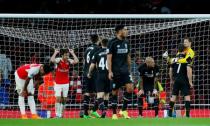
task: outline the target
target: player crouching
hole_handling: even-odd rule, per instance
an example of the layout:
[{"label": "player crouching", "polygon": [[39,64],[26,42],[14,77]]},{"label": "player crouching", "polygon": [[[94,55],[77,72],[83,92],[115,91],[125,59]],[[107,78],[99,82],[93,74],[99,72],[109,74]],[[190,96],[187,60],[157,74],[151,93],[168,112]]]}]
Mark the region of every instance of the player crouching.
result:
[{"label": "player crouching", "polygon": [[15,71],[15,75],[16,89],[19,95],[18,99],[18,103],[20,110],[21,114],[21,118],[23,119],[27,119],[28,118],[25,111],[25,97],[29,98],[28,99],[28,104],[30,108],[32,116],[33,119],[37,119],[41,118],[37,115],[36,111],[36,107],[34,97],[34,84],[33,79],[35,78],[39,78],[47,74],[53,70],[53,68],[51,65],[45,64],[26,64],[22,66],[21,66]]},{"label": "player crouching", "polygon": [[140,85],[140,91],[138,93],[139,106],[138,104],[139,112],[139,116],[141,117],[143,116],[142,112],[143,108],[143,98],[146,97],[149,102],[150,103],[154,106],[155,112],[155,117],[158,117],[159,105],[159,100],[157,88],[155,88],[157,83],[157,77],[159,74],[159,69],[157,65],[155,65],[154,59],[150,57],[147,57],[144,64],[142,64],[139,68],[140,75],[143,81]]}]

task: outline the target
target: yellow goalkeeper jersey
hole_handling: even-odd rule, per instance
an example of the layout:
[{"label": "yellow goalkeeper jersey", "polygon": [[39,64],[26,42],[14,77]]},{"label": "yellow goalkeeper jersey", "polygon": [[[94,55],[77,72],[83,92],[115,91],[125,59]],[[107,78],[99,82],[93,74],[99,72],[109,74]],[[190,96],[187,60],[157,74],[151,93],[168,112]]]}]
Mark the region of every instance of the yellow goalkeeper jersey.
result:
[{"label": "yellow goalkeeper jersey", "polygon": [[[194,51],[190,48],[188,48],[184,50],[185,54],[186,54],[185,58],[182,58],[178,60],[178,63],[189,63],[191,66],[193,63],[194,55],[195,55]],[[179,55],[179,52],[176,54]]]}]

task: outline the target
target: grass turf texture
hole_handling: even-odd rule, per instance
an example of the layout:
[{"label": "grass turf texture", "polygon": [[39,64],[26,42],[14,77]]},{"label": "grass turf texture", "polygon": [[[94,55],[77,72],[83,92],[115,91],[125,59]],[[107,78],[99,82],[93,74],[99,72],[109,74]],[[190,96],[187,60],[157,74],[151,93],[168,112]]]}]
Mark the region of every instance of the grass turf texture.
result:
[{"label": "grass turf texture", "polygon": [[143,118],[144,119],[140,118],[136,119],[120,119],[116,120],[106,119],[47,119],[35,120],[27,119],[29,120],[13,119],[0,119],[0,126],[210,126],[210,118]]}]

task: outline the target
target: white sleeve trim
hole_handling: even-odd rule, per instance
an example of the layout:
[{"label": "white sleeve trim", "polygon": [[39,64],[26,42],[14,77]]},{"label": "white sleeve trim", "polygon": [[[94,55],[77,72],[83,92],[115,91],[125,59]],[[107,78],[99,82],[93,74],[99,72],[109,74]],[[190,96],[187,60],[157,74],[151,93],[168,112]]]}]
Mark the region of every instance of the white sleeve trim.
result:
[{"label": "white sleeve trim", "polygon": [[74,60],[73,59],[69,59],[67,60],[71,63],[69,64],[73,64],[74,62]]},{"label": "white sleeve trim", "polygon": [[32,78],[39,73],[40,66],[38,67],[33,67],[28,70],[28,77],[31,78]]},{"label": "white sleeve trim", "polygon": [[61,60],[61,58],[56,58],[55,61],[56,64],[60,62]]}]

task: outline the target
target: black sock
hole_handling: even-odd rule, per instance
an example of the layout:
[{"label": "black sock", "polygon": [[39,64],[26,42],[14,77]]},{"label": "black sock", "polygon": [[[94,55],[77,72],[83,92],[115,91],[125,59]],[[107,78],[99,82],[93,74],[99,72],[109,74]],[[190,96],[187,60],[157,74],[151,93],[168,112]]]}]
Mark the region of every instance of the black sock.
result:
[{"label": "black sock", "polygon": [[95,102],[92,110],[94,111],[94,112],[98,110],[98,104],[99,106],[98,101],[98,99],[95,99]]},{"label": "black sock", "polygon": [[175,102],[170,101],[169,106],[169,112],[168,116],[171,117],[172,117],[172,114],[174,107]]},{"label": "black sock", "polygon": [[108,100],[104,100],[104,110],[107,110],[108,108]]},{"label": "black sock", "polygon": [[132,93],[125,92],[124,94],[123,101],[122,111],[128,110],[127,109],[128,104],[132,97]]},{"label": "black sock", "polygon": [[142,116],[143,116],[142,112],[143,108],[143,97],[139,97],[138,99],[138,103],[139,115]]},{"label": "black sock", "polygon": [[190,117],[190,105],[191,107],[190,103],[191,105],[190,101],[185,101],[186,114],[186,117]]},{"label": "black sock", "polygon": [[112,98],[112,106],[113,114],[116,114],[117,112],[116,108],[117,110],[117,95],[113,95]]},{"label": "black sock", "polygon": [[88,115],[89,106],[90,98],[89,96],[85,95],[84,96],[83,103],[84,115]]},{"label": "black sock", "polygon": [[155,112],[155,116],[158,116],[159,106],[159,99],[155,98],[157,99],[154,99],[154,106]]},{"label": "black sock", "polygon": [[103,112],[105,107],[104,106],[104,102],[103,98],[99,98],[98,101],[99,109]]}]

